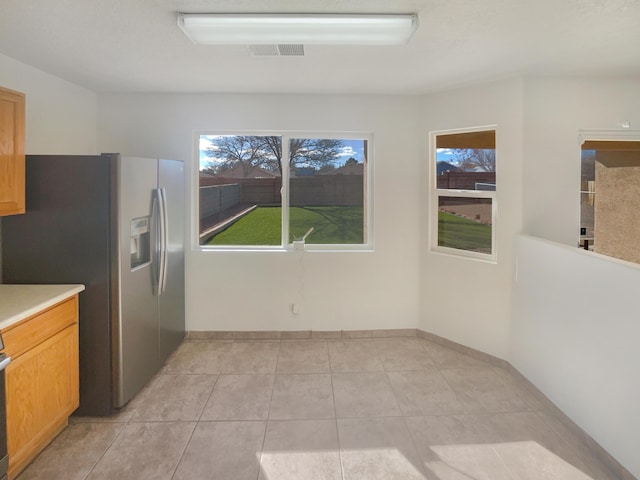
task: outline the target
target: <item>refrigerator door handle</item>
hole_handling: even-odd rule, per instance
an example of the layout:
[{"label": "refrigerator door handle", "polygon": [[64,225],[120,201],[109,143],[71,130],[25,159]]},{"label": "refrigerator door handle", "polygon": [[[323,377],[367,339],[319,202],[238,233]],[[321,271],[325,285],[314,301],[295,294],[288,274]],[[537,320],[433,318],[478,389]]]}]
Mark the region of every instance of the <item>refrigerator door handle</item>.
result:
[{"label": "refrigerator door handle", "polygon": [[166,196],[166,192],[165,188],[159,188],[160,210],[160,253],[161,259],[160,266],[159,289],[159,294],[163,293],[166,289],[168,266],[168,216]]},{"label": "refrigerator door handle", "polygon": [[165,242],[164,236],[165,228],[162,189],[158,188],[153,190],[152,205],[152,217],[154,237],[153,245],[154,247],[154,256],[152,262],[152,285],[154,295],[160,295],[164,289],[162,283],[164,278],[165,260],[164,248]]},{"label": "refrigerator door handle", "polygon": [[159,191],[155,188],[152,193],[152,210],[151,215],[152,221],[153,243],[152,274],[152,286],[154,295],[159,295],[159,288],[160,270],[159,266],[160,260],[160,244],[159,221]]}]

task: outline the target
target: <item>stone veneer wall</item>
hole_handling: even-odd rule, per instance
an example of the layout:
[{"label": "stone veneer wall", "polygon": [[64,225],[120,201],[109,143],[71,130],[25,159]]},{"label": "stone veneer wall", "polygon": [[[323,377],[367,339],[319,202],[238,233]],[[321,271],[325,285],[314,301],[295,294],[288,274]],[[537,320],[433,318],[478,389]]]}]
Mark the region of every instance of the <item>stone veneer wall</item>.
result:
[{"label": "stone veneer wall", "polygon": [[596,157],[594,224],[594,251],[599,253],[635,263],[640,263],[640,152],[616,152],[598,151]]}]

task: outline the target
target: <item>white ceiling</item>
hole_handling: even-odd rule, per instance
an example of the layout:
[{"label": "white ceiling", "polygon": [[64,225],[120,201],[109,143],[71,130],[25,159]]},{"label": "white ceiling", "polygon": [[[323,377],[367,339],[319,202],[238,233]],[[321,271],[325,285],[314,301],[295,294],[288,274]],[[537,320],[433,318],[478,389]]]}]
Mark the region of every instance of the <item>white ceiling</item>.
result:
[{"label": "white ceiling", "polygon": [[[232,92],[409,94],[424,93],[519,74],[545,75],[640,76],[640,0],[111,0],[0,0],[0,53],[97,92]],[[177,27],[177,12],[419,13],[420,27],[408,45],[399,47],[331,47],[305,46],[305,57],[251,57],[247,46],[215,47],[194,45]]]}]

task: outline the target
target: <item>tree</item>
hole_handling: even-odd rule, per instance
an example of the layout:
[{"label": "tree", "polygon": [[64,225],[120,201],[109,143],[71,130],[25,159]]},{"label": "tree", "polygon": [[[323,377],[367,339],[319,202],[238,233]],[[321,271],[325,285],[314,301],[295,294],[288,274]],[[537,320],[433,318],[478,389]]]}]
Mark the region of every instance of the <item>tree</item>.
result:
[{"label": "tree", "polygon": [[319,168],[335,161],[338,157],[343,144],[342,140],[334,139],[292,139],[290,142],[290,166],[305,165],[311,166],[315,168]]},{"label": "tree", "polygon": [[248,177],[255,168],[263,166],[274,160],[274,158],[264,137],[260,136],[248,136],[236,135],[234,136],[222,136],[216,137],[211,140],[211,145],[206,152],[208,156],[216,159],[219,163],[215,169],[216,173],[221,173],[226,170],[233,168],[237,165],[241,165],[244,177]]},{"label": "tree", "polygon": [[[209,157],[216,159],[220,163],[213,169],[219,173],[238,164],[242,165],[244,176],[249,176],[252,170],[257,167],[282,174],[283,167],[282,162],[282,136],[246,136],[238,135],[213,137],[211,143],[206,152]],[[289,149],[289,168],[304,166],[320,169],[332,164],[338,157],[343,145],[342,141],[338,139],[321,139],[298,138],[290,140]]]},{"label": "tree", "polygon": [[[338,139],[323,139],[301,138],[295,138],[290,140],[289,147],[289,168],[304,166],[312,167],[318,170],[325,168],[333,163],[338,157],[344,143]],[[282,146],[281,137],[275,136],[265,137],[274,158],[272,168],[275,169],[282,175]]]},{"label": "tree", "polygon": [[205,167],[200,169],[200,175],[208,175],[212,176],[218,174],[218,168],[212,162],[208,162],[206,166]]},{"label": "tree", "polygon": [[495,149],[459,149],[454,153],[454,157],[459,168],[463,171],[476,171],[495,172]]}]

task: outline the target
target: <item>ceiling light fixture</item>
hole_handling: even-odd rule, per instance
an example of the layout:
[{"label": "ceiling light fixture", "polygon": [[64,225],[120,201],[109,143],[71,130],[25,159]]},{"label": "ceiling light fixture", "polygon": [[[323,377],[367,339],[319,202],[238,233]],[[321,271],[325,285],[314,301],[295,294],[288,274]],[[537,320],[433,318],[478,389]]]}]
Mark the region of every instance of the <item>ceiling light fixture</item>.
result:
[{"label": "ceiling light fixture", "polygon": [[194,43],[206,45],[285,44],[330,45],[401,45],[407,43],[417,28],[419,19],[416,14],[369,15],[305,14],[204,14],[178,13],[178,25]]}]

